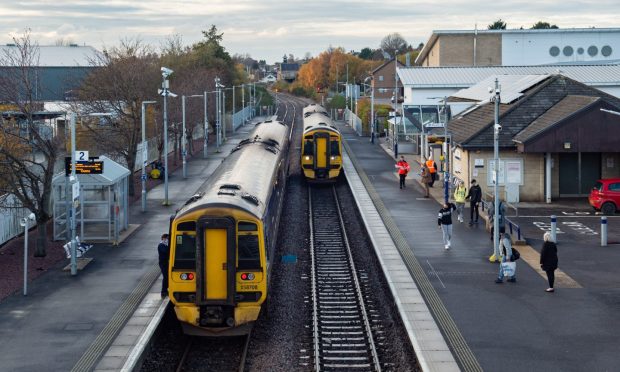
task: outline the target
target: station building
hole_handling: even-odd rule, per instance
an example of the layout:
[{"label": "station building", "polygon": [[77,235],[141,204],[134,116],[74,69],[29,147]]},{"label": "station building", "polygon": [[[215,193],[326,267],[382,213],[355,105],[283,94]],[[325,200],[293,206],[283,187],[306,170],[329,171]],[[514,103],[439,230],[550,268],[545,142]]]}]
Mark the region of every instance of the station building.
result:
[{"label": "station building", "polygon": [[620,28],[571,28],[567,29],[522,29],[500,30],[434,30],[414,63],[419,66],[430,67],[465,66],[505,66],[563,64],[600,64],[620,62]]},{"label": "station building", "polygon": [[492,193],[493,186],[494,106],[488,90],[498,78],[501,88],[501,101],[499,109],[499,121],[502,128],[499,135],[500,159],[498,181],[502,198],[511,202],[527,201],[538,202],[549,202],[558,197],[582,197],[588,195],[595,181],[601,178],[620,177],[620,102],[619,98],[560,74],[548,75],[501,75],[493,76],[467,89],[463,89],[450,97],[448,102],[469,105],[467,109],[454,116],[448,123],[448,130],[452,140],[450,166],[452,175],[469,185],[472,179],[476,179],[485,192]]}]

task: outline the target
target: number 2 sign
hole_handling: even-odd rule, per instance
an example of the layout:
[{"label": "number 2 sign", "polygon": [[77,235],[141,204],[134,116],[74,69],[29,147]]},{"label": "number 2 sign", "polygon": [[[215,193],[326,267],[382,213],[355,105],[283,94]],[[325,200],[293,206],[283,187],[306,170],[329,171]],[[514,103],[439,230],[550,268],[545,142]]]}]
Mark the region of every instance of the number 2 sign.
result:
[{"label": "number 2 sign", "polygon": [[76,161],[89,161],[89,152],[87,151],[75,151],[75,157]]}]

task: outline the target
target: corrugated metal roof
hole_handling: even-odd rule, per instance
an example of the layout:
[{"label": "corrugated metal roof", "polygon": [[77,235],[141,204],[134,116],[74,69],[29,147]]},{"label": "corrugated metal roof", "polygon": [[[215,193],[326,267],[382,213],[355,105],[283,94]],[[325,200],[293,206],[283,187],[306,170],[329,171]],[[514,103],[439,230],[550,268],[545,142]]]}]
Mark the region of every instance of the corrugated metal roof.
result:
[{"label": "corrugated metal roof", "polygon": [[485,79],[469,88],[463,89],[453,94],[452,97],[462,98],[477,101],[477,102],[488,101],[493,94],[489,92],[489,86],[493,89],[497,77],[500,86],[502,103],[510,103],[523,96],[524,91],[544,80],[550,76],[546,75],[505,75],[491,76]]},{"label": "corrugated metal roof", "polygon": [[537,66],[499,66],[477,67],[421,67],[401,68],[397,69],[399,77],[403,84],[414,88],[433,87],[467,88],[491,76],[500,75],[528,75],[561,74],[570,78],[588,85],[605,86],[605,85],[616,86],[620,85],[620,65],[541,65]]},{"label": "corrugated metal roof", "polygon": [[[92,65],[91,60],[94,60],[100,52],[89,46],[39,46],[39,67],[74,67],[79,66],[84,67],[88,67]],[[0,45],[0,66],[3,63],[2,58],[6,53],[17,53],[17,47],[8,45]]]}]

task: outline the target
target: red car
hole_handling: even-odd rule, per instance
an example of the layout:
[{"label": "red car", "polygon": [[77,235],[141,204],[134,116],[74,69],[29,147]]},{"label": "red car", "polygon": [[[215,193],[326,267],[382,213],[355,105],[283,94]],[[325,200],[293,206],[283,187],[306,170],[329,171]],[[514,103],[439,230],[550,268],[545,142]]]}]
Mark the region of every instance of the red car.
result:
[{"label": "red car", "polygon": [[596,211],[600,210],[606,215],[611,215],[620,209],[620,178],[615,178],[611,179],[604,179],[598,180],[589,195],[589,203],[593,206]]}]

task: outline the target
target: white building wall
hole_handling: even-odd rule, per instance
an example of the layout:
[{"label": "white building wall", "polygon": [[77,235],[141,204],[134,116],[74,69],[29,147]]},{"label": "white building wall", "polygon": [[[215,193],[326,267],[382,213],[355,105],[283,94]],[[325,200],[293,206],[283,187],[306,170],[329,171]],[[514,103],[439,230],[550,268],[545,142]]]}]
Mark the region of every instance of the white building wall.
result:
[{"label": "white building wall", "polygon": [[[587,62],[620,60],[620,31],[576,31],[566,30],[566,32],[557,31],[545,32],[508,32],[502,34],[502,65],[507,66],[548,64],[574,62]],[[611,48],[610,56],[604,56],[602,52],[604,47]],[[556,47],[555,51],[560,53],[556,56],[552,56],[550,52],[552,47]],[[566,47],[566,52],[573,53],[564,53]]]},{"label": "white building wall", "polygon": [[404,91],[404,105],[421,105],[440,104],[444,97],[448,97],[460,90],[462,88],[414,88],[406,85]]}]

